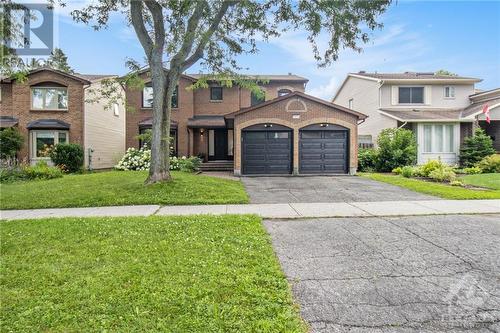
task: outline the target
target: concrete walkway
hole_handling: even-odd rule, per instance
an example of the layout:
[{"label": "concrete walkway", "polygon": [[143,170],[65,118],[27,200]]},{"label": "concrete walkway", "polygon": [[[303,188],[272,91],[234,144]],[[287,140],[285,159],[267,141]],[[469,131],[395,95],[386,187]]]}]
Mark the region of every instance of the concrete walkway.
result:
[{"label": "concrete walkway", "polygon": [[39,209],[29,210],[8,210],[0,211],[0,219],[28,219],[54,217],[85,217],[118,216],[147,216],[156,215],[160,216],[175,215],[210,214],[255,214],[265,218],[306,218],[329,217],[357,217],[435,215],[460,214],[485,214],[500,213],[500,200],[430,200],[426,201],[396,201],[362,202],[309,203],[257,204],[221,205],[160,206],[156,205],[128,206],[104,207]]}]

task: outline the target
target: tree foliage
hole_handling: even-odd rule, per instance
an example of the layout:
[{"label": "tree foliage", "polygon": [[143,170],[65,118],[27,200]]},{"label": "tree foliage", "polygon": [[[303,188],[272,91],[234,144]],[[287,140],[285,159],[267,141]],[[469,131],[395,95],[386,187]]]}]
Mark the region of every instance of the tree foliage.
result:
[{"label": "tree foliage", "polygon": [[24,138],[17,128],[13,127],[9,127],[0,131],[0,159],[11,159],[16,157],[17,152],[21,149],[24,142]]},{"label": "tree foliage", "polygon": [[457,74],[444,69],[441,69],[437,71],[436,70],[435,75],[454,76],[458,76]]},{"label": "tree foliage", "polygon": [[413,165],[416,163],[417,157],[417,145],[415,136],[411,130],[400,128],[401,129],[392,128],[384,129],[380,134],[377,140],[378,147],[377,166],[377,171],[389,172],[398,167]]},{"label": "tree foliage", "polygon": [[[237,62],[237,56],[244,54],[255,54],[258,50],[258,42],[265,42],[290,30],[304,31],[311,46],[313,55],[319,66],[326,66],[337,60],[339,51],[346,48],[361,51],[361,44],[369,40],[369,31],[381,27],[376,17],[385,11],[391,0],[365,1],[348,0],[344,1],[274,0],[243,0],[239,1],[227,0],[152,0],[148,1],[128,0],[97,0],[71,14],[76,21],[85,23],[98,30],[107,26],[112,13],[121,12],[133,27],[144,50],[149,68],[153,91],[152,160],[148,179],[150,183],[170,178],[168,153],[168,141],[171,109],[170,100],[181,74],[195,64],[199,63],[203,71],[224,77],[233,82],[237,71],[242,69]],[[51,0],[63,4],[65,0]],[[204,85],[202,79],[199,85]]]}]

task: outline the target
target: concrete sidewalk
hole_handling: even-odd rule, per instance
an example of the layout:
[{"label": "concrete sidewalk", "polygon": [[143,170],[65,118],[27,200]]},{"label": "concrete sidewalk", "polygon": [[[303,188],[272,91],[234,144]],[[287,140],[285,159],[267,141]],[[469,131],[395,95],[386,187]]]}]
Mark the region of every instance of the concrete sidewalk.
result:
[{"label": "concrete sidewalk", "polygon": [[255,214],[265,218],[306,218],[329,217],[355,217],[388,216],[442,215],[451,214],[485,214],[500,213],[500,200],[430,200],[426,201],[399,201],[332,203],[300,203],[266,204],[216,205],[163,206],[155,205],[76,208],[65,208],[22,210],[8,210],[0,211],[0,219],[29,219],[53,217],[86,217],[119,216],[183,215],[202,214]]}]

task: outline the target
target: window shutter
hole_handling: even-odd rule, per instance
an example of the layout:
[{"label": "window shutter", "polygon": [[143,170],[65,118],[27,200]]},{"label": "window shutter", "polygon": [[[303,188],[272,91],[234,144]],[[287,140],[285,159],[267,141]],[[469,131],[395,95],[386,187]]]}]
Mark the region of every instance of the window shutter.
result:
[{"label": "window shutter", "polygon": [[430,105],[432,102],[432,86],[426,85],[424,91],[424,101],[426,105]]},{"label": "window shutter", "polygon": [[391,104],[393,105],[397,105],[398,103],[398,86],[391,86],[392,89],[391,94]]}]

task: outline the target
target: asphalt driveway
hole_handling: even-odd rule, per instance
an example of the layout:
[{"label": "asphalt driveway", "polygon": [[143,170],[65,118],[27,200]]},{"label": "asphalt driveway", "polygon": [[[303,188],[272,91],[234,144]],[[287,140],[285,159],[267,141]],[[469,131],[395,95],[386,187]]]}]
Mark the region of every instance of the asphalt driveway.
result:
[{"label": "asphalt driveway", "polygon": [[461,215],[457,216],[429,216],[394,218],[321,219],[313,220],[268,220],[263,223],[271,235],[274,247],[285,273],[291,284],[296,301],[300,304],[302,317],[310,324],[312,332],[500,332],[500,215]]},{"label": "asphalt driveway", "polygon": [[304,203],[323,202],[357,202],[380,201],[417,200],[438,200],[439,198],[433,196],[421,194],[389,184],[379,182],[361,177],[347,176],[315,176],[311,177],[242,177],[241,179],[250,197],[250,203],[289,203],[300,202]]}]

